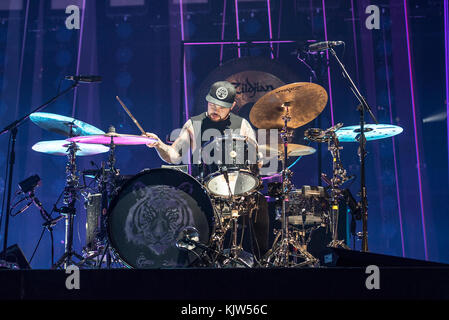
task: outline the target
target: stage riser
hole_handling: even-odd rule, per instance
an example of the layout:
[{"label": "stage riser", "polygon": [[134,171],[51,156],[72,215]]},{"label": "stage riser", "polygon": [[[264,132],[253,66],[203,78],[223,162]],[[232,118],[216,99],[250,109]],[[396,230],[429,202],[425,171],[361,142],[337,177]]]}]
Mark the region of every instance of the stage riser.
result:
[{"label": "stage riser", "polygon": [[186,269],[158,270],[80,270],[80,289],[68,290],[65,285],[68,275],[63,271],[46,270],[0,271],[0,299],[5,300],[30,299],[85,299],[108,300],[112,299],[189,300],[241,300],[264,301],[336,299],[449,299],[449,267],[403,268],[381,267],[379,271],[380,289],[367,290],[365,283],[370,274],[366,274],[366,268],[327,268],[305,269]]}]

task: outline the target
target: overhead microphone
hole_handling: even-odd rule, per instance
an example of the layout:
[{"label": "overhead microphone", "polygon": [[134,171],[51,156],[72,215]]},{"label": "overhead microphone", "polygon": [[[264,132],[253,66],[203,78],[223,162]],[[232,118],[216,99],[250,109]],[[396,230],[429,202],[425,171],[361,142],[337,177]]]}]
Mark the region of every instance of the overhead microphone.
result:
[{"label": "overhead microphone", "polygon": [[344,42],[342,41],[326,41],[322,42],[319,42],[311,44],[308,48],[309,52],[318,52],[327,50],[333,47],[335,47],[344,44]]},{"label": "overhead microphone", "polygon": [[76,81],[82,83],[87,83],[100,82],[102,81],[102,77],[101,76],[93,75],[76,75],[72,76],[65,76],[65,79],[68,80]]}]

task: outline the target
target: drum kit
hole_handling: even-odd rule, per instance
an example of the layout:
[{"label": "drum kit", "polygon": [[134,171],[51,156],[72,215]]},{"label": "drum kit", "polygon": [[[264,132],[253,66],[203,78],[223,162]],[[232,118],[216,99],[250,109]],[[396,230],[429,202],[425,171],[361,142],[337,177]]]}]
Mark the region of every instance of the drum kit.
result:
[{"label": "drum kit", "polygon": [[[328,97],[325,89],[315,83],[299,82],[280,87],[266,94],[255,103],[250,112],[251,124],[260,129],[275,129],[279,132],[277,144],[259,144],[247,137],[233,134],[217,137],[207,144],[209,148],[221,152],[218,161],[201,165],[201,174],[195,177],[187,173],[188,165],[170,166],[145,170],[132,176],[124,176],[116,166],[115,147],[120,146],[151,144],[156,140],[144,135],[120,134],[111,126],[107,133],[79,120],[55,114],[39,112],[31,115],[31,120],[41,128],[65,136],[66,140],[40,141],[31,148],[38,152],[67,157],[66,181],[63,193],[63,207],[55,208],[65,219],[65,252],[52,268],[64,268],[71,264],[91,268],[112,267],[115,262],[121,267],[140,268],[209,267],[286,267],[319,266],[319,260],[307,251],[307,247],[313,231],[325,226],[333,236],[329,247],[346,247],[345,242],[337,236],[339,203],[343,196],[341,186],[350,179],[340,160],[341,142],[357,142],[360,136],[360,126],[343,127],[341,123],[329,129],[310,128],[305,131],[305,139],[317,143],[327,143],[332,159],[332,178],[322,174],[322,179],[328,186],[303,186],[297,189],[290,180],[293,174],[287,160],[312,154],[316,151],[310,146],[291,143],[294,130],[314,120],[325,108]],[[276,217],[281,226],[275,233],[274,242],[267,252],[259,255],[249,253],[243,249],[241,241],[245,227],[257,214],[259,207],[258,197],[274,199],[278,209]],[[75,253],[73,246],[73,233],[78,195],[83,195],[86,212],[86,239],[82,253]],[[366,141],[391,137],[402,132],[402,128],[391,125],[375,125],[365,124]],[[276,173],[277,182],[268,183],[268,193],[263,196],[264,180],[259,172],[263,162],[274,157],[281,165],[281,170]],[[77,157],[94,155],[109,152],[108,161],[95,170],[78,171],[76,164]],[[119,101],[143,134],[144,130],[119,99]],[[88,187],[79,180],[92,179],[96,187]]]}]

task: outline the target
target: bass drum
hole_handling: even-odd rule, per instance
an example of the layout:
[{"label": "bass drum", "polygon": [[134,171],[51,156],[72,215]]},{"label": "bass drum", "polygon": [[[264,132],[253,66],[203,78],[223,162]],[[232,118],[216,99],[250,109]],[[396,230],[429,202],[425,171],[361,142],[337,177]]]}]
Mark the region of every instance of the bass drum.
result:
[{"label": "bass drum", "polygon": [[208,245],[212,235],[214,223],[214,210],[209,197],[202,185],[190,175],[174,169],[159,168],[145,171],[138,174],[125,183],[110,204],[108,211],[107,227],[110,244],[121,260],[128,266],[134,268],[161,268],[188,267],[195,263],[196,256],[191,252],[177,248],[176,243],[180,236],[187,227],[194,227],[199,233],[199,242]]}]

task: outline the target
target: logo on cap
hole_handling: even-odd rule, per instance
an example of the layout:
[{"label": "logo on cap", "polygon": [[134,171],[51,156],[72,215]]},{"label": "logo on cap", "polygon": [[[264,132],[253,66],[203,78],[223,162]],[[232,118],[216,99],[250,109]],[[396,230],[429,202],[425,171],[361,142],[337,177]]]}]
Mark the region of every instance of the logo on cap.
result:
[{"label": "logo on cap", "polygon": [[216,96],[221,100],[225,100],[228,95],[228,90],[224,87],[219,87],[216,91]]}]

